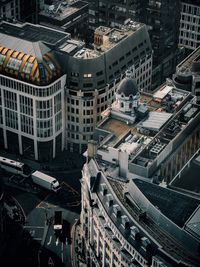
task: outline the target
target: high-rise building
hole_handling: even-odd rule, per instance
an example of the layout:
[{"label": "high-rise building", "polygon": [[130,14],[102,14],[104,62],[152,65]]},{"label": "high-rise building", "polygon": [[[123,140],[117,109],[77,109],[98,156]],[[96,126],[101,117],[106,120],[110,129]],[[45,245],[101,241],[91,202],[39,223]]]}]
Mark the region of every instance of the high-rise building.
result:
[{"label": "high-rise building", "polygon": [[120,266],[161,267],[196,266],[200,265],[199,250],[200,235],[194,224],[198,229],[200,200],[166,187],[175,176],[178,178],[181,169],[199,149],[200,123],[200,107],[194,103],[195,97],[185,91],[175,88],[171,85],[167,84],[155,91],[153,95],[139,92],[135,81],[128,76],[119,85],[116,92],[116,101],[106,113],[103,120],[96,129],[93,141],[89,142],[87,153],[87,162],[83,167],[81,184],[82,188],[82,205],[80,223],[78,255],[87,266]]},{"label": "high-rise building", "polygon": [[1,44],[0,53],[0,80],[1,103],[0,138],[1,146],[20,154],[25,154],[39,160],[48,160],[55,157],[58,152],[64,149],[80,152],[86,148],[88,140],[92,138],[93,132],[97,122],[101,120],[101,114],[113,101],[116,87],[127,69],[133,69],[139,89],[145,91],[150,90],[152,69],[152,51],[148,33],[145,25],[136,23],[127,24],[122,30],[100,27],[95,31],[94,47],[89,49],[85,47],[83,42],[71,39],[70,34],[38,25],[27,24],[14,24],[2,22],[0,29],[0,40]]},{"label": "high-rise building", "polygon": [[179,45],[182,46],[191,51],[196,49],[200,44],[200,1],[198,0],[182,0],[181,7],[180,29],[179,38]]},{"label": "high-rise building", "polygon": [[39,5],[39,0],[19,0],[20,2],[20,21],[24,22],[37,23],[38,23],[38,19]]},{"label": "high-rise building", "polygon": [[24,0],[1,0],[0,5],[0,18],[4,20],[16,21],[17,20],[24,22],[27,21],[27,22],[36,23],[38,22],[39,2],[39,0],[28,0],[30,1]]},{"label": "high-rise building", "polygon": [[134,0],[120,1],[122,0],[88,0],[89,4],[89,23],[90,29],[96,30],[94,29],[101,25],[102,25],[110,27],[119,27],[124,24],[124,22],[128,19],[126,18],[131,18],[132,20],[137,21],[143,22],[144,21],[145,13],[145,8],[148,1],[146,0],[142,1]]},{"label": "high-rise building", "polygon": [[39,14],[39,23],[42,25],[54,28],[65,31],[71,34],[72,37],[75,37],[81,39],[85,39],[86,34],[88,29],[88,3],[83,1],[78,0],[69,2],[65,2],[61,0],[62,1],[53,1],[46,3],[45,4],[41,6],[41,10]]},{"label": "high-rise building", "polygon": [[21,15],[20,8],[20,0],[2,0],[0,3],[0,19],[12,19],[10,20],[16,19],[14,20],[19,20]]},{"label": "high-rise building", "polygon": [[179,55],[180,51],[178,49],[179,22],[180,20],[180,1],[166,0],[153,0],[148,3],[146,20],[144,22],[148,27],[153,50],[154,51],[153,60],[153,67],[152,88],[155,88],[159,85],[164,82],[166,78],[170,76],[175,70],[175,68],[179,61]]}]

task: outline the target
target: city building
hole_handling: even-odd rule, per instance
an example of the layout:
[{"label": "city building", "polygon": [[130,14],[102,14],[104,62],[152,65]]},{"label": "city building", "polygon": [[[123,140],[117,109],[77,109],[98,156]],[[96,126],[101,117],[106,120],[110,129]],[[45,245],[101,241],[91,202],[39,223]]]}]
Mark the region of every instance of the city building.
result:
[{"label": "city building", "polygon": [[20,18],[19,20],[23,22],[38,23],[38,19],[39,5],[39,0],[19,0],[20,2]]},{"label": "city building", "polygon": [[153,52],[154,50],[153,61],[153,67],[152,88],[154,89],[165,81],[166,78],[171,76],[174,73],[176,65],[179,63],[182,56],[183,51],[178,49],[179,24],[180,20],[180,1],[166,0],[161,0],[157,1],[153,0],[154,1],[148,1],[146,20],[142,21],[148,26]]},{"label": "city building", "polygon": [[[127,25],[121,30],[113,28],[102,27],[97,28],[94,35],[94,49],[84,48],[76,52],[73,56],[69,57],[67,63],[65,60],[67,75],[66,95],[67,103],[67,117],[66,132],[67,148],[72,151],[84,151],[87,147],[88,140],[92,138],[93,132],[96,125],[101,119],[101,113],[111,104],[114,99],[114,93],[116,89],[116,85],[119,83],[127,69],[134,69],[137,84],[140,90],[149,91],[151,86],[152,64],[152,50],[146,26],[137,23],[135,24]],[[72,46],[68,46],[70,50]],[[67,51],[64,47],[63,50]]]},{"label": "city building", "polygon": [[192,94],[196,95],[197,99],[197,103],[200,103],[200,46],[195,50],[179,64],[176,68],[176,72],[173,76],[173,82],[175,86],[184,90],[192,92]]},{"label": "city building", "polygon": [[72,37],[76,37],[84,39],[88,28],[88,3],[83,1],[78,0],[76,1],[72,0],[67,2],[65,1],[53,1],[46,3],[45,3],[41,6],[41,10],[39,14],[39,23],[42,25],[46,26],[60,30],[64,30],[66,32],[70,33]]},{"label": "city building", "polygon": [[39,0],[28,0],[30,1],[24,0],[2,0],[0,4],[0,18],[4,20],[17,21],[15,20],[25,22],[25,21],[33,23],[37,23],[38,19],[39,4]]},{"label": "city building", "polygon": [[182,46],[191,51],[196,49],[200,44],[200,1],[198,0],[183,0],[181,4],[181,11],[180,26],[179,41],[179,45]]},{"label": "city building", "polygon": [[[27,155],[38,160],[48,160],[55,157],[56,153],[64,149],[64,88],[66,81],[66,75],[61,75],[61,68],[56,59],[54,51],[49,47],[57,44],[61,38],[67,38],[64,33],[54,31],[38,26],[33,26],[26,24],[19,26],[6,23],[1,23],[0,44],[0,56],[1,60],[0,65],[0,87],[1,93],[0,116],[0,138],[1,146],[15,153]],[[22,38],[14,37],[21,36]]]},{"label": "city building", "polygon": [[[195,104],[195,97],[189,93],[176,88],[172,85],[166,84],[159,88],[152,94],[139,91],[135,82],[128,74],[118,85],[116,93],[116,100],[110,108],[103,113],[104,118],[97,127],[94,133],[94,138],[88,143],[87,161],[83,168],[81,184],[82,188],[82,205],[80,221],[78,256],[88,266],[149,266],[153,267],[174,266],[199,266],[200,262],[199,252],[199,214],[200,202],[198,198],[191,197],[166,187],[174,177],[192,156],[199,150],[200,132],[199,124],[200,120],[200,107]],[[168,174],[173,173],[171,178]],[[195,221],[197,230],[195,230]]]},{"label": "city building", "polygon": [[136,23],[126,24],[122,30],[102,27],[96,28],[93,48],[86,48],[83,42],[72,39],[68,33],[37,25],[27,24],[14,24],[2,22],[0,26],[1,58],[0,66],[1,78],[1,119],[0,124],[1,146],[15,153],[23,154],[41,161],[49,160],[62,150],[67,148],[71,151],[81,152],[86,149],[88,140],[92,138],[93,132],[97,122],[101,120],[101,113],[112,103],[117,84],[119,83],[127,69],[133,69],[137,84],[140,90],[148,91],[151,85],[152,63],[152,50],[147,30],[145,25]]},{"label": "city building", "polygon": [[94,30],[98,25],[113,26],[120,28],[128,19],[141,22],[146,24],[149,32],[153,51],[153,64],[152,85],[152,89],[154,89],[165,81],[166,78],[171,76],[174,73],[176,65],[180,62],[184,55],[184,49],[178,49],[178,43],[180,16],[180,0],[176,1],[170,0],[155,0],[149,1],[131,0],[125,1],[93,0],[89,0],[89,27]]},{"label": "city building", "polygon": [[20,19],[21,14],[20,9],[20,0],[14,1],[16,0],[2,0],[0,4],[0,18],[3,19],[9,19],[13,20],[13,19],[17,20]]},{"label": "city building", "polygon": [[141,2],[141,1],[136,0],[119,1],[100,0],[88,0],[89,4],[89,23],[90,29],[96,30],[95,29],[100,25],[110,27],[119,27],[124,24],[124,22],[128,19],[126,18],[130,18],[134,21],[138,21],[143,22],[144,20],[147,3],[149,1],[145,0]]}]

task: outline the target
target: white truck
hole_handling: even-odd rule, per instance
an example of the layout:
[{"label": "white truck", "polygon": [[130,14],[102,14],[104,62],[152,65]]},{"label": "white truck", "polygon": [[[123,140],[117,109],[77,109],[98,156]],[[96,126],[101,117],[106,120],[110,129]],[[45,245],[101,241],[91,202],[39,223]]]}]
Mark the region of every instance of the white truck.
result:
[{"label": "white truck", "polygon": [[40,171],[36,171],[31,174],[32,180],[34,183],[46,189],[56,192],[60,189],[60,185],[57,179],[41,172]]}]

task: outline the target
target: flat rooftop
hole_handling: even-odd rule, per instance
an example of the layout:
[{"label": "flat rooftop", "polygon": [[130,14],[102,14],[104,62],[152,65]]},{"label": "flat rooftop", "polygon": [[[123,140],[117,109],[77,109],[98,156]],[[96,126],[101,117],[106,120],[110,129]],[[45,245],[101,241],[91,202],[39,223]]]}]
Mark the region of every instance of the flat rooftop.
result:
[{"label": "flat rooftop", "polygon": [[185,223],[200,204],[200,201],[197,200],[176,192],[169,189],[163,188],[157,185],[147,182],[141,180],[135,179],[134,182],[140,190],[150,202],[162,212],[165,216],[178,225],[178,226],[183,227]]},{"label": "flat rooftop", "polygon": [[58,20],[61,21],[74,14],[81,9],[89,5],[87,4],[89,3],[82,1],[77,0],[79,1],[70,0],[66,1],[60,0],[62,1],[54,1],[53,4],[49,6],[49,9],[42,10],[39,14],[46,17],[53,18],[54,20]]},{"label": "flat rooftop", "polygon": [[45,27],[39,25],[27,24],[29,23],[21,24],[13,24],[5,22],[0,23],[0,33],[6,34],[12,36],[32,42],[36,42],[41,41],[47,44],[54,45],[55,45],[63,40],[65,40],[69,38],[70,34],[55,30]]},{"label": "flat rooftop", "polygon": [[[144,24],[136,22],[132,22],[132,24],[129,24],[125,25],[119,29],[114,28],[110,28],[101,26],[95,30],[95,33],[99,34],[100,33],[104,35],[103,42],[103,44],[94,45],[94,49],[89,49],[85,48],[77,52],[73,57],[86,59],[89,58],[94,58],[99,56],[107,51],[111,49],[118,44],[124,39],[130,36],[143,27]],[[106,28],[105,29],[105,30],[102,29]]]}]

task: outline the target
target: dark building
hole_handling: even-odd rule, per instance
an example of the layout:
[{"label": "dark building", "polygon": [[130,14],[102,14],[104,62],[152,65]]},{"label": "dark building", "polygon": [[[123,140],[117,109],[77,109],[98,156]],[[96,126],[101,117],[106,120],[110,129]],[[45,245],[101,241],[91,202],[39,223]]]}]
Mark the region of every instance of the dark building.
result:
[{"label": "dark building", "polygon": [[149,1],[147,9],[147,14],[145,23],[148,25],[150,37],[152,43],[152,47],[154,52],[153,61],[153,67],[152,88],[154,88],[160,84],[175,71],[175,68],[179,60],[178,39],[179,32],[180,10],[180,0],[176,1],[170,0],[169,1],[163,0],[157,1]]},{"label": "dark building", "polygon": [[145,0],[144,1],[132,0],[123,1],[119,0],[100,0],[102,1],[96,0],[88,0],[88,1],[90,5],[89,20],[90,28],[94,30],[94,29],[100,25],[102,25],[112,27],[116,27],[124,24],[124,21],[128,18],[130,18],[137,21],[145,21],[145,17],[147,2],[149,1]]},{"label": "dark building", "polygon": [[26,22],[37,23],[38,21],[39,2],[39,0],[20,0],[20,19],[22,22]]},{"label": "dark building", "polygon": [[20,19],[20,2],[19,0],[13,1],[15,0],[1,0],[0,3],[0,18],[3,19],[16,19],[16,20]]},{"label": "dark building", "polygon": [[27,21],[28,22],[37,23],[38,19],[39,1],[40,0],[28,0],[30,1],[24,0],[1,0],[0,3],[0,18],[6,20],[18,20],[23,22]]},{"label": "dark building", "polygon": [[70,3],[65,2],[61,1],[48,1],[44,3],[45,4],[41,6],[41,10],[39,14],[39,23],[42,25],[58,29],[58,30],[62,30],[69,33],[73,36],[81,38],[84,38],[86,34],[88,27],[88,3],[81,1],[77,0],[79,1],[74,1]]}]

